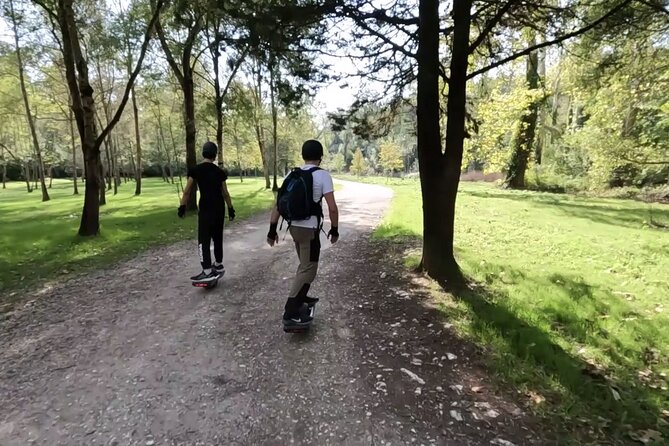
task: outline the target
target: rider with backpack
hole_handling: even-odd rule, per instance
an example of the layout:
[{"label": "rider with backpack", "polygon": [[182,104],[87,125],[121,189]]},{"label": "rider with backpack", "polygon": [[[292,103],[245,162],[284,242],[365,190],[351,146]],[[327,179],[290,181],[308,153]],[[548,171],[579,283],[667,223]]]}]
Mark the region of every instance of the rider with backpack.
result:
[{"label": "rider with backpack", "polygon": [[331,228],[327,235],[332,243],[336,243],[339,237],[338,228],[338,210],[335,199],[332,177],[329,172],[319,167],[323,157],[323,146],[317,140],[307,140],[302,147],[302,156],[306,165],[295,169],[285,178],[277,196],[277,202],[271,213],[269,231],[267,235],[267,243],[272,246],[279,241],[277,231],[279,216],[285,220],[295,244],[300,263],[285,305],[283,321],[285,327],[298,327],[308,325],[312,319],[304,308],[314,304],[319,300],[306,296],[316,276],[321,248],[320,239],[323,223],[322,199],[324,198],[328,205]]}]

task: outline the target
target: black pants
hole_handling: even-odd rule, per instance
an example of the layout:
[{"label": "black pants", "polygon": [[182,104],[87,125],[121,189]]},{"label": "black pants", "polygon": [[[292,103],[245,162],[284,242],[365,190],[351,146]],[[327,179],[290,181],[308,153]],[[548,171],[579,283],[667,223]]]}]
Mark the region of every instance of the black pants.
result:
[{"label": "black pants", "polygon": [[208,269],[212,267],[210,246],[212,241],[214,245],[214,255],[217,263],[222,263],[223,259],[223,241],[224,213],[206,213],[200,212],[198,218],[198,247],[201,264],[203,269]]}]

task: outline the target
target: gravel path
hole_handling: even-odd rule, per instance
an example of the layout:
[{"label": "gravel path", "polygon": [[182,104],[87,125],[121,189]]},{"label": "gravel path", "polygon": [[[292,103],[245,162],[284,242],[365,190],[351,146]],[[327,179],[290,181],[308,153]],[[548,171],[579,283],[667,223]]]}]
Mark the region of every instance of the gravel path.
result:
[{"label": "gravel path", "polygon": [[[437,334],[420,332],[422,326],[397,333],[393,315],[406,314],[408,301],[388,290],[392,283],[380,278],[384,260],[369,239],[372,228],[378,224],[391,199],[391,190],[378,186],[345,183],[337,194],[342,214],[340,243],[324,248],[319,276],[312,292],[321,299],[311,332],[306,335],[283,334],[280,319],[296,260],[290,237],[273,250],[265,245],[266,215],[227,228],[225,235],[226,276],[213,291],[193,288],[187,278],[198,270],[194,241],[150,251],[128,262],[59,285],[30,300],[0,324],[0,445],[285,445],[289,444],[338,445],[434,444],[445,445],[490,444],[531,444],[524,430],[500,418],[494,423],[471,423],[453,418],[448,406],[464,398],[443,379],[454,379],[455,368],[438,358],[441,369],[417,366],[410,354],[401,354],[412,342],[400,340],[407,335],[414,341]],[[446,342],[440,330],[437,350],[462,351]],[[498,442],[502,433],[514,443]],[[431,351],[421,359],[427,364]]]}]

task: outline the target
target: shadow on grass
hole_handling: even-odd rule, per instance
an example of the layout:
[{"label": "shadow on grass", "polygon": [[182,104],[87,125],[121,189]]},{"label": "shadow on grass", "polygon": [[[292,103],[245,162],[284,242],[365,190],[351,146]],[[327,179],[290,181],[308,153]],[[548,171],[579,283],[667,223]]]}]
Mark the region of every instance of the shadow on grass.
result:
[{"label": "shadow on grass", "polygon": [[[604,437],[621,442],[630,442],[630,432],[654,428],[669,438],[669,431],[658,423],[669,400],[661,390],[652,388],[637,374],[644,366],[643,351],[663,343],[656,321],[641,318],[637,321],[629,321],[621,339],[615,339],[604,325],[612,303],[625,313],[634,314],[633,308],[616,296],[580,278],[556,274],[539,277],[501,265],[487,264],[481,274],[489,280],[439,298],[440,311],[432,314],[433,318],[456,323],[478,343],[487,348],[496,376],[520,389],[534,390],[548,399],[548,407],[540,407],[563,429],[562,436],[572,438],[570,432],[576,425],[581,433],[592,430],[599,439]],[[577,305],[588,305],[584,311],[572,312],[567,304],[563,309],[559,304],[540,306],[521,312],[514,305],[522,305],[503,288],[493,290],[495,271],[504,270],[504,284],[527,284],[530,290],[541,290],[552,286],[551,294],[559,293]],[[579,346],[595,348],[606,356],[612,365],[608,369],[585,360],[575,353]],[[415,248],[420,242],[416,237],[409,244],[406,237],[389,243],[382,239],[387,248],[403,243]],[[412,296],[425,295],[429,290],[413,281],[410,285]],[[402,228],[387,226],[377,239],[386,234],[402,233]]]},{"label": "shadow on grass", "polygon": [[[654,220],[662,222],[669,222],[669,207],[658,208],[656,204],[650,212],[648,208],[643,208],[643,204],[635,202],[633,206],[623,207],[617,206],[613,203],[594,199],[583,199],[576,197],[564,195],[558,196],[554,194],[542,193],[503,191],[492,188],[484,190],[474,190],[462,189],[459,193],[463,195],[486,199],[512,200],[525,203],[529,202],[534,205],[554,208],[569,216],[589,220],[594,222],[637,229],[642,227],[650,221],[651,211]],[[622,200],[620,204],[628,204]]]}]

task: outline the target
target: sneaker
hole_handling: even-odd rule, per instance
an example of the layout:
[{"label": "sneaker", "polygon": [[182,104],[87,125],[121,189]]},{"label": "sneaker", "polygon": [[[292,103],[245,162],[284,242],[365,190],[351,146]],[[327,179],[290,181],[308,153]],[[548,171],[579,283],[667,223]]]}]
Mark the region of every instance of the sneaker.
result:
[{"label": "sneaker", "polygon": [[212,269],[211,273],[207,273],[203,270],[200,274],[191,277],[192,282],[193,281],[200,282],[210,282],[215,280],[219,278],[219,273]]},{"label": "sneaker", "polygon": [[302,306],[296,313],[291,315],[284,313],[283,320],[284,326],[289,327],[298,327],[302,326],[309,325],[313,319],[310,315],[310,312],[306,306]]},{"label": "sneaker", "polygon": [[225,269],[223,264],[221,263],[214,263],[213,265],[213,269],[221,275],[225,273]]},{"label": "sneaker", "polygon": [[319,298],[308,297],[308,296],[304,298],[304,302],[310,307],[316,304],[319,300]]}]

